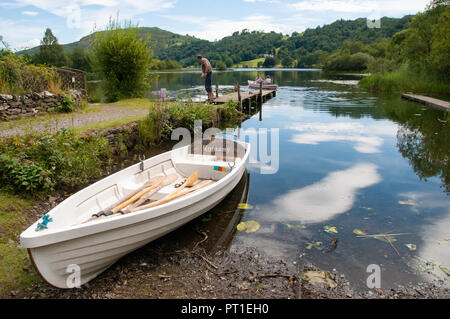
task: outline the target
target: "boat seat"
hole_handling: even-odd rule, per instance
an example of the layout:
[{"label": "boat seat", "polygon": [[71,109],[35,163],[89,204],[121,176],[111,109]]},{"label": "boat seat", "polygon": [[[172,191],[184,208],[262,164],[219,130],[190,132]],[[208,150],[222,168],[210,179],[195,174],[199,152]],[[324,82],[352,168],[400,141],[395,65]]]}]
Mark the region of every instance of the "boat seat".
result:
[{"label": "boat seat", "polygon": [[200,179],[208,179],[212,180],[217,181],[224,177],[236,166],[240,163],[241,159],[237,158],[227,161],[222,160],[220,157],[212,156],[197,155],[193,155],[186,158],[182,159],[174,163],[177,171],[185,176],[189,176],[198,171]]}]

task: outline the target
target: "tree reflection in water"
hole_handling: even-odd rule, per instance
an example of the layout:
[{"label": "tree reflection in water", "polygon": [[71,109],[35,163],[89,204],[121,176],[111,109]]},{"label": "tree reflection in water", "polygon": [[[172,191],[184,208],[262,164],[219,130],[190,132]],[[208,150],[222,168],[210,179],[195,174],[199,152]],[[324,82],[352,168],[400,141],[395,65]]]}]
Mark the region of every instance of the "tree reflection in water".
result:
[{"label": "tree reflection in water", "polygon": [[400,125],[397,137],[397,146],[403,157],[408,159],[415,172],[420,179],[427,181],[428,178],[439,176],[442,183],[442,187],[447,194],[450,194],[450,170],[449,165],[450,143],[450,123],[445,120],[447,115],[444,112],[426,108],[422,106],[392,98],[388,99],[379,99],[377,106],[383,109],[387,117]]}]

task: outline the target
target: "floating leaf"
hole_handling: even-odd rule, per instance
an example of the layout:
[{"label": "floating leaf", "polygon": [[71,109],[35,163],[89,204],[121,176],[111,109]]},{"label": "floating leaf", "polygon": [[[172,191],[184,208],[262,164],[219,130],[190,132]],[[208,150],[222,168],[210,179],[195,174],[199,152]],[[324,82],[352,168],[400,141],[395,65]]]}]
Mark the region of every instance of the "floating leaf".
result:
[{"label": "floating leaf", "polygon": [[406,244],[405,246],[411,250],[412,251],[416,251],[417,248],[415,244]]},{"label": "floating leaf", "polygon": [[332,234],[337,234],[338,232],[337,228],[336,227],[326,226],[324,228],[325,233],[326,232]]},{"label": "floating leaf", "polygon": [[252,233],[258,231],[260,228],[260,223],[256,221],[252,220],[246,222],[242,222],[238,225],[237,226],[238,231],[246,231],[246,233]]},{"label": "floating leaf", "polygon": [[296,225],[286,224],[286,227],[289,229],[306,229],[306,226],[302,225]]},{"label": "floating leaf", "polygon": [[377,236],[375,237],[371,237],[373,238],[386,243],[392,242],[396,242],[397,241],[394,237],[390,236]]},{"label": "floating leaf", "polygon": [[308,244],[306,248],[306,249],[311,250],[313,248],[318,249],[316,250],[321,250],[324,248],[320,247],[322,244],[322,242],[314,242],[312,243],[306,243]]},{"label": "floating leaf", "polygon": [[444,265],[440,265],[439,268],[448,276],[450,276],[450,267]]},{"label": "floating leaf", "polygon": [[365,207],[363,206],[359,208],[367,210],[370,211],[374,209],[370,207]]},{"label": "floating leaf", "polygon": [[357,229],[354,229],[353,232],[354,234],[359,235],[367,235],[366,233],[361,230]]},{"label": "floating leaf", "polygon": [[330,288],[334,288],[338,285],[337,284],[332,274],[326,271],[318,271],[320,270],[315,271],[311,270],[312,271],[307,271],[302,274],[302,280],[308,282],[313,285],[315,286],[320,285],[324,285]]},{"label": "floating leaf", "polygon": [[250,210],[254,208],[253,206],[247,203],[240,203],[239,205],[238,203],[238,208],[241,209],[246,210]]},{"label": "floating leaf", "polygon": [[417,205],[414,201],[410,200],[406,201],[399,201],[397,202],[401,205],[406,205],[415,206]]}]

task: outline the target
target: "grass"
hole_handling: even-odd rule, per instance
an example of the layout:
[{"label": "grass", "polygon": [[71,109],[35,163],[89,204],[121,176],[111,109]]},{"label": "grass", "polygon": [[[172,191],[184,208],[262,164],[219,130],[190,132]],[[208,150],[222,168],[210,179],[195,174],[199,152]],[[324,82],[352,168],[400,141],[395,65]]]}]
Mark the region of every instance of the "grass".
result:
[{"label": "grass", "polygon": [[128,124],[142,120],[147,116],[145,115],[141,115],[143,116],[131,116],[113,120],[101,122],[90,125],[79,127],[74,129],[75,133],[77,134],[81,134],[87,131],[94,130],[104,129],[109,128],[120,126]]},{"label": "grass", "polygon": [[260,58],[256,59],[248,61],[243,61],[235,65],[234,67],[241,68],[246,66],[250,68],[257,68],[259,62],[264,63],[265,59],[266,58]]},{"label": "grass", "polygon": [[375,73],[362,79],[360,82],[360,86],[371,91],[383,93],[406,92],[410,92],[441,96],[443,95],[448,96],[450,91],[450,83],[440,80],[433,76],[433,72],[427,72],[426,70],[414,71],[410,69],[407,65],[403,65],[399,69],[392,72]]},{"label": "grass", "polygon": [[42,281],[34,270],[28,256],[26,249],[21,248],[17,241],[20,234],[28,225],[23,212],[34,204],[35,200],[31,199],[26,199],[10,193],[4,190],[0,190],[0,232],[1,236],[0,241],[0,298],[6,298],[11,297],[11,291],[18,291],[24,293],[36,283]]}]

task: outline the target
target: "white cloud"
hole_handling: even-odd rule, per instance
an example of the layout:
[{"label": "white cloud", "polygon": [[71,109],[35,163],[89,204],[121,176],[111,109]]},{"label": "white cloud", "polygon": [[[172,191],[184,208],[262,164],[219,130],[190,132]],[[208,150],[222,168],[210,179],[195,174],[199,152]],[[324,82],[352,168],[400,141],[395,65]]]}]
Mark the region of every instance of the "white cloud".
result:
[{"label": "white cloud", "polygon": [[174,0],[148,0],[144,1],[134,0],[125,0],[121,1],[111,0],[81,0],[67,1],[63,2],[58,0],[19,0],[7,4],[8,7],[25,7],[32,6],[66,19],[68,27],[80,30],[80,36],[88,34],[97,26],[101,28],[107,24],[111,16],[114,17],[120,12],[120,19],[132,19],[137,15],[164,10],[173,7],[175,2]]},{"label": "white cloud", "polygon": [[295,28],[289,25],[281,23],[272,17],[267,15],[259,14],[255,14],[244,17],[242,20],[220,19],[208,17],[185,16],[175,15],[165,15],[165,17],[181,23],[191,24],[191,29],[187,26],[184,28],[187,30],[181,33],[195,36],[199,38],[212,41],[220,39],[231,34],[236,31],[240,31],[244,29],[263,31],[269,32],[272,31],[284,33],[290,33],[296,30]]},{"label": "white cloud", "polygon": [[37,16],[39,13],[35,11],[24,11],[20,13],[24,14],[22,15],[33,16]]},{"label": "white cloud", "polygon": [[399,15],[411,13],[416,13],[424,10],[425,6],[429,3],[429,0],[409,0],[407,1],[403,0],[399,1],[377,0],[365,0],[361,1],[351,0],[314,0],[312,1],[301,1],[288,5],[291,9],[299,11],[329,12],[350,13],[357,14],[359,17],[369,13],[378,12],[386,14],[390,16],[395,15]]},{"label": "white cloud", "polygon": [[5,19],[0,19],[0,29],[5,41],[9,43],[14,49],[19,50],[34,47],[40,44],[39,38],[41,38],[45,31],[45,27],[41,27],[25,26],[14,21]]}]

